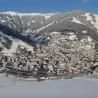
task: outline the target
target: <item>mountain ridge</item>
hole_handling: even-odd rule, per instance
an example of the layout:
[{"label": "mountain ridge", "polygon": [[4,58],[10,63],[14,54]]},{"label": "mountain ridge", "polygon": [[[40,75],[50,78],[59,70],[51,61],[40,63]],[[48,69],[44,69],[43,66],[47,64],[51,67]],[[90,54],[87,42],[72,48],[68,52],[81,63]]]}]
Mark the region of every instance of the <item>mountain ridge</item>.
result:
[{"label": "mountain ridge", "polygon": [[34,14],[22,14],[18,15],[18,14],[14,12],[10,12],[0,13],[0,55],[1,53],[0,60],[1,67],[5,68],[7,73],[9,74],[13,74],[17,75],[19,74],[23,76],[29,75],[33,77],[33,78],[48,77],[52,77],[50,76],[57,77],[61,77],[65,76],[65,73],[70,76],[76,76],[81,74],[83,75],[84,74],[88,75],[89,74],[93,75],[95,71],[90,68],[94,67],[97,63],[98,59],[98,53],[97,55],[98,49],[98,20],[98,16],[94,14],[88,13],[86,13],[82,11],[77,10],[67,13],[60,13],[42,14],[38,13]]}]

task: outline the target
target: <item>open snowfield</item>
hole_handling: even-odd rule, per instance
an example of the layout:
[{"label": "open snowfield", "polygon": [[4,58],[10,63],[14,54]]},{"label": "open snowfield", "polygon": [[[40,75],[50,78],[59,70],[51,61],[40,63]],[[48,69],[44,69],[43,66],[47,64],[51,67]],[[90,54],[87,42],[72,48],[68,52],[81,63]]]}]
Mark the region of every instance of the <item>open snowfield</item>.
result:
[{"label": "open snowfield", "polygon": [[4,76],[6,75],[0,75],[0,98],[98,98],[98,80],[96,79],[77,78],[64,80],[65,79],[55,80],[48,80],[39,82],[35,81],[31,81],[19,80],[13,78],[7,77]]}]

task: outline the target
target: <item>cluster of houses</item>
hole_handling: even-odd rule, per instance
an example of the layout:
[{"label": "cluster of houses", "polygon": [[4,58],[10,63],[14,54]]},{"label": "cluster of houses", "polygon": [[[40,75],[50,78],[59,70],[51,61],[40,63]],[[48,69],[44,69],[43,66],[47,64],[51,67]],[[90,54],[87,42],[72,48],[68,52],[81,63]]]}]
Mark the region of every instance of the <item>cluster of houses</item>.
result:
[{"label": "cluster of houses", "polygon": [[11,56],[3,55],[1,52],[0,59],[0,68],[4,67],[5,68],[5,72],[9,74],[13,74],[18,76],[27,77],[31,77],[39,79],[42,77],[49,78],[59,78],[64,77],[66,78],[84,75],[94,77],[98,77],[98,68],[97,63],[95,59],[96,54],[95,47],[95,43],[87,35],[87,38],[82,39],[79,41],[72,33],[66,37],[64,36],[66,35],[62,35],[56,32],[53,33],[49,35],[50,39],[47,45],[45,44],[41,44],[37,46],[36,51],[33,52],[26,49],[27,48],[20,45],[18,47],[16,53],[13,53],[13,56]]}]

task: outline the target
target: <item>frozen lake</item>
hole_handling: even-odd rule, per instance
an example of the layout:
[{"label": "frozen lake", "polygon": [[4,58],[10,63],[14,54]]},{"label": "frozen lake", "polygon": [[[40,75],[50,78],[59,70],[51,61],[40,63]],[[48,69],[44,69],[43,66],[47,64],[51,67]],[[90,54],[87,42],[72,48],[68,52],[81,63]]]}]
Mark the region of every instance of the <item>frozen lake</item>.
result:
[{"label": "frozen lake", "polygon": [[19,80],[13,78],[7,77],[4,76],[6,75],[0,75],[0,98],[98,98],[98,80],[94,79],[78,78],[63,80],[65,79],[55,80],[48,80],[39,82],[35,81],[31,81]]}]

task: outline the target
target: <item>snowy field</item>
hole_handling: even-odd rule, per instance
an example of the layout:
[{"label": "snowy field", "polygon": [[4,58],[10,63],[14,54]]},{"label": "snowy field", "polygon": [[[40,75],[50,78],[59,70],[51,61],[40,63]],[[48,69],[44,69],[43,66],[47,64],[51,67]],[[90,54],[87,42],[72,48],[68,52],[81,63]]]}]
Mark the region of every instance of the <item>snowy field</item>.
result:
[{"label": "snowy field", "polygon": [[64,80],[65,79],[55,80],[48,80],[39,82],[35,81],[18,80],[13,78],[7,77],[4,76],[6,75],[0,75],[0,98],[98,98],[98,80],[96,79],[77,78]]}]

